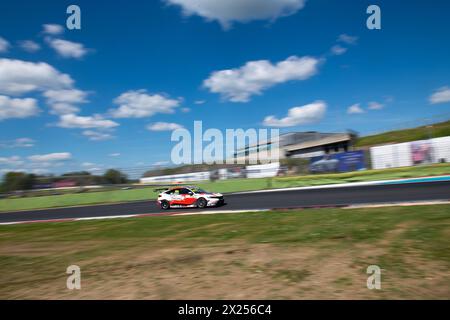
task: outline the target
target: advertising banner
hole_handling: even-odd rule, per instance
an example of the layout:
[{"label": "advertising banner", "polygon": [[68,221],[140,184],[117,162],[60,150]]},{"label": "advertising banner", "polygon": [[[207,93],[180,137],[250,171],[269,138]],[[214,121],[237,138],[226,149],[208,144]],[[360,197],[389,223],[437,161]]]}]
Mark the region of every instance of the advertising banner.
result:
[{"label": "advertising banner", "polygon": [[450,136],[446,136],[446,137],[435,138],[430,140],[432,144],[433,157],[434,162],[450,162]]},{"label": "advertising banner", "polygon": [[246,169],[246,174],[247,178],[260,178],[273,177],[277,176],[278,173],[280,168],[280,164],[281,163],[277,162],[276,163],[272,163],[260,165],[255,165],[247,166]]},{"label": "advertising banner", "polygon": [[366,169],[364,153],[361,149],[357,151],[345,152],[341,153],[331,154],[311,158],[310,163],[310,172],[313,173],[342,172],[346,172],[353,171],[362,170]]},{"label": "advertising banner", "polygon": [[172,175],[145,177],[140,179],[140,184],[147,184],[170,183],[182,183],[187,182],[204,181],[210,179],[210,172],[197,172],[193,173],[189,173]]},{"label": "advertising banner", "polygon": [[422,140],[374,147],[370,148],[372,165],[372,169],[378,169],[402,167],[450,161],[450,137],[441,137],[428,140]]}]

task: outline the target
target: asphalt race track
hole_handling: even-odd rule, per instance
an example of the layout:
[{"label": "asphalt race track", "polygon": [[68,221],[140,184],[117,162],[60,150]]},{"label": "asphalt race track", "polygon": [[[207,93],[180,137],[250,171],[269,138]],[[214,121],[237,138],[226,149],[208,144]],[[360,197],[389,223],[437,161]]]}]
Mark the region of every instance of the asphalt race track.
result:
[{"label": "asphalt race track", "polygon": [[[434,200],[450,200],[450,181],[442,181],[439,182],[411,183],[349,187],[302,190],[291,190],[272,192],[261,192],[241,194],[233,194],[225,195],[226,205],[219,208],[210,208],[202,210],[231,210],[264,209],[301,207],[332,206],[363,204],[372,204],[394,202]],[[0,223],[25,221],[111,216],[121,215],[162,213],[161,209],[157,206],[155,201],[140,201],[116,204],[85,206],[14,212],[0,212]],[[184,211],[199,211],[195,208],[187,209],[172,209],[168,212]]]}]

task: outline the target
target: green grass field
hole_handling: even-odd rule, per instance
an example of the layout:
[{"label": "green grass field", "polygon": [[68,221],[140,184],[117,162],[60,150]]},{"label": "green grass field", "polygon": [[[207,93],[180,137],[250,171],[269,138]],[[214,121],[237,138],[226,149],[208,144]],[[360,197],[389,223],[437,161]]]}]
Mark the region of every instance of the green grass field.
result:
[{"label": "green grass field", "polygon": [[[223,193],[256,190],[275,188],[282,188],[342,183],[414,177],[442,175],[450,174],[450,164],[435,164],[437,165],[415,167],[397,168],[381,170],[369,170],[356,172],[333,174],[312,175],[288,177],[278,177],[270,180],[266,179],[243,179],[225,180],[213,182],[203,182],[196,184],[205,189]],[[96,204],[121,202],[154,199],[157,194],[154,190],[154,187],[140,188],[128,190],[102,191],[45,196],[17,198],[13,199],[0,199],[0,212],[70,206]]]},{"label": "green grass field", "polygon": [[400,130],[391,131],[379,134],[368,136],[362,137],[358,139],[355,145],[357,147],[365,147],[384,144],[393,143],[397,143],[428,139],[431,137],[435,138],[439,137],[450,136],[450,121],[446,121],[444,122],[436,123],[431,126],[423,126],[415,128]]},{"label": "green grass field", "polygon": [[[365,209],[314,209],[298,211],[158,217],[0,226],[0,299],[68,299],[75,298],[98,299],[448,299],[450,292],[450,205],[392,207]],[[66,267],[74,264],[81,268],[81,291],[66,290]],[[368,290],[366,286],[368,265],[378,265],[382,271],[382,290]]]}]

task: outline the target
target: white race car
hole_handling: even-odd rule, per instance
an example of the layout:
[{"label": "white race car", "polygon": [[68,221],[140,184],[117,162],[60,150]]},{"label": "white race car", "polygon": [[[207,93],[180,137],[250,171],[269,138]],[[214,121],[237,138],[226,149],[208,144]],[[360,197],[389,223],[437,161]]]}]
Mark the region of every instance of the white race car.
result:
[{"label": "white race car", "polygon": [[220,206],[224,204],[224,198],[222,194],[218,193],[211,193],[194,186],[184,186],[180,187],[174,187],[167,189],[159,194],[157,199],[157,203],[164,211],[170,208],[193,207],[202,208],[214,206]]}]

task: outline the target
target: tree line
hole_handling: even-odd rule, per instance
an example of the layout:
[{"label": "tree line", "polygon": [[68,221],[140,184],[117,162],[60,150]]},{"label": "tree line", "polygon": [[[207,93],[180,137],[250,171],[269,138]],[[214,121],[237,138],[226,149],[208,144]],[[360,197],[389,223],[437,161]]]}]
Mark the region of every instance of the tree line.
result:
[{"label": "tree line", "polygon": [[94,175],[87,171],[73,172],[66,173],[58,176],[50,175],[45,175],[45,176],[22,172],[9,172],[5,173],[0,184],[0,192],[11,192],[21,190],[29,190],[39,188],[50,188],[56,186],[58,182],[70,182],[75,186],[99,185],[108,184],[124,184],[129,182],[127,175],[116,169],[109,169],[102,175]]}]

